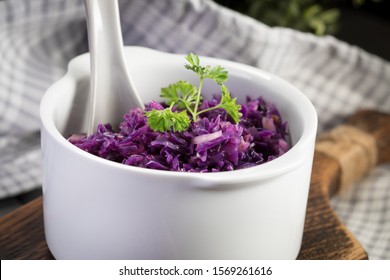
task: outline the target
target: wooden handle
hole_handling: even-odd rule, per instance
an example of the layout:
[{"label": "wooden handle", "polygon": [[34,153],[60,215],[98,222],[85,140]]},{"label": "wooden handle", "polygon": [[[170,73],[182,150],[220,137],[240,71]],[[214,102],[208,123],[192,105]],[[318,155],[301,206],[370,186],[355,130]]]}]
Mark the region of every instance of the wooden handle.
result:
[{"label": "wooden handle", "polygon": [[386,113],[368,110],[361,110],[353,115],[348,119],[347,124],[355,127],[369,134],[371,134],[375,141],[378,157],[377,164],[385,163],[390,161],[390,115]]},{"label": "wooden handle", "polygon": [[353,183],[369,172],[375,165],[390,161],[390,114],[373,111],[359,111],[349,118],[346,123],[318,137],[314,158],[311,182],[305,225],[305,234],[299,259],[307,259],[310,255],[307,248],[315,248],[316,252],[310,252],[314,255],[328,259],[368,259],[367,253],[356,239],[339,219],[330,204],[330,197],[338,192],[343,191]]},{"label": "wooden handle", "polygon": [[390,161],[390,115],[385,113],[365,110],[366,111],[359,111],[350,117],[345,124],[341,125],[318,137],[316,144],[316,152],[323,155],[322,161],[325,161],[326,165],[320,170],[313,168],[314,172],[320,172],[322,177],[324,188],[329,191],[330,195],[339,192],[343,192],[353,183],[359,180],[369,173],[372,168],[379,164]]}]

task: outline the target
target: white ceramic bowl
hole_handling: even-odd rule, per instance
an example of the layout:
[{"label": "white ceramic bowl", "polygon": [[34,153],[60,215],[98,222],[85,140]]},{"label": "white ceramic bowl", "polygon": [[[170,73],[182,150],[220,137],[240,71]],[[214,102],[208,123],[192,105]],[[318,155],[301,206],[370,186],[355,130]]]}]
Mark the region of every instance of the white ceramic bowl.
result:
[{"label": "white ceramic bowl", "polygon": [[[293,147],[284,155],[268,163],[243,170],[204,174],[153,170],[129,166],[99,158],[81,150],[68,142],[65,137],[72,133],[86,131],[85,120],[86,103],[89,85],[89,55],[85,54],[71,60],[67,74],[48,89],[42,100],[40,110],[42,127],[44,222],[46,239],[53,256],[58,259],[294,259],[298,255],[302,238],[317,126],[317,116],[312,104],[300,91],[281,79],[256,68],[223,60],[201,57],[202,65],[223,65],[229,72],[228,88],[242,103],[247,95],[254,97],[261,95],[269,102],[276,104],[284,120],[288,121]],[[184,68],[184,55],[164,54],[150,49],[126,46],[125,55],[131,75],[145,103],[153,99],[158,101],[161,88],[182,78],[196,83],[196,76]],[[205,95],[215,93],[218,87],[205,82],[204,89]]]}]

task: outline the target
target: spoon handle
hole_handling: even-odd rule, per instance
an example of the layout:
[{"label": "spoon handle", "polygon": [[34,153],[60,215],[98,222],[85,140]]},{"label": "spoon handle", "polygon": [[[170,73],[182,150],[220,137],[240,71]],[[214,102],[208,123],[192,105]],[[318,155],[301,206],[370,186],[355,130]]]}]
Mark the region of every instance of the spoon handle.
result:
[{"label": "spoon handle", "polygon": [[131,108],[138,107],[143,108],[143,104],[136,92],[134,88],[133,83],[128,73],[124,59],[123,42],[120,23],[119,9],[117,0],[85,0],[87,18],[88,36],[89,46],[91,57],[91,77],[90,88],[88,136],[95,131],[98,123],[110,123],[115,126],[118,125],[124,114]]}]

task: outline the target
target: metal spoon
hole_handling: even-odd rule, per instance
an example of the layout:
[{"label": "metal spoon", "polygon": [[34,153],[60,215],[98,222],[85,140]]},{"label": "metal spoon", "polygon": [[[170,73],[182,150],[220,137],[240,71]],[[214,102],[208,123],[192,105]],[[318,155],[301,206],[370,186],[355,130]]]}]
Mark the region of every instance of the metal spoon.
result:
[{"label": "metal spoon", "polygon": [[110,123],[114,126],[118,125],[121,120],[123,115],[131,108],[139,107],[145,108],[138,94],[128,73],[124,59],[123,44],[120,22],[118,0],[85,0],[87,20],[89,48],[91,57],[91,74],[90,89],[89,112],[88,135],[93,133],[99,123]]}]

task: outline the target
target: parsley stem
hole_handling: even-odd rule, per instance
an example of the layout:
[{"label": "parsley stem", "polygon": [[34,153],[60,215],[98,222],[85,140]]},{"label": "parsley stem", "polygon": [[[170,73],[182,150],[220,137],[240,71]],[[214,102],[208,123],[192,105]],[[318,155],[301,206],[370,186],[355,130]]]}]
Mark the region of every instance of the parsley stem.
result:
[{"label": "parsley stem", "polygon": [[185,106],[187,110],[191,113],[193,120],[197,119],[196,118],[196,115],[193,110],[189,107],[189,105],[185,103]]},{"label": "parsley stem", "polygon": [[220,104],[213,107],[210,107],[202,110],[197,113],[197,115],[199,115],[206,112],[211,111],[216,109],[221,108]]},{"label": "parsley stem", "polygon": [[195,122],[197,118],[198,114],[197,111],[198,111],[198,107],[200,102],[201,92],[203,84],[204,76],[203,78],[203,74],[200,78],[199,86],[198,87],[197,98],[195,103],[195,107],[193,113],[193,121]]}]

